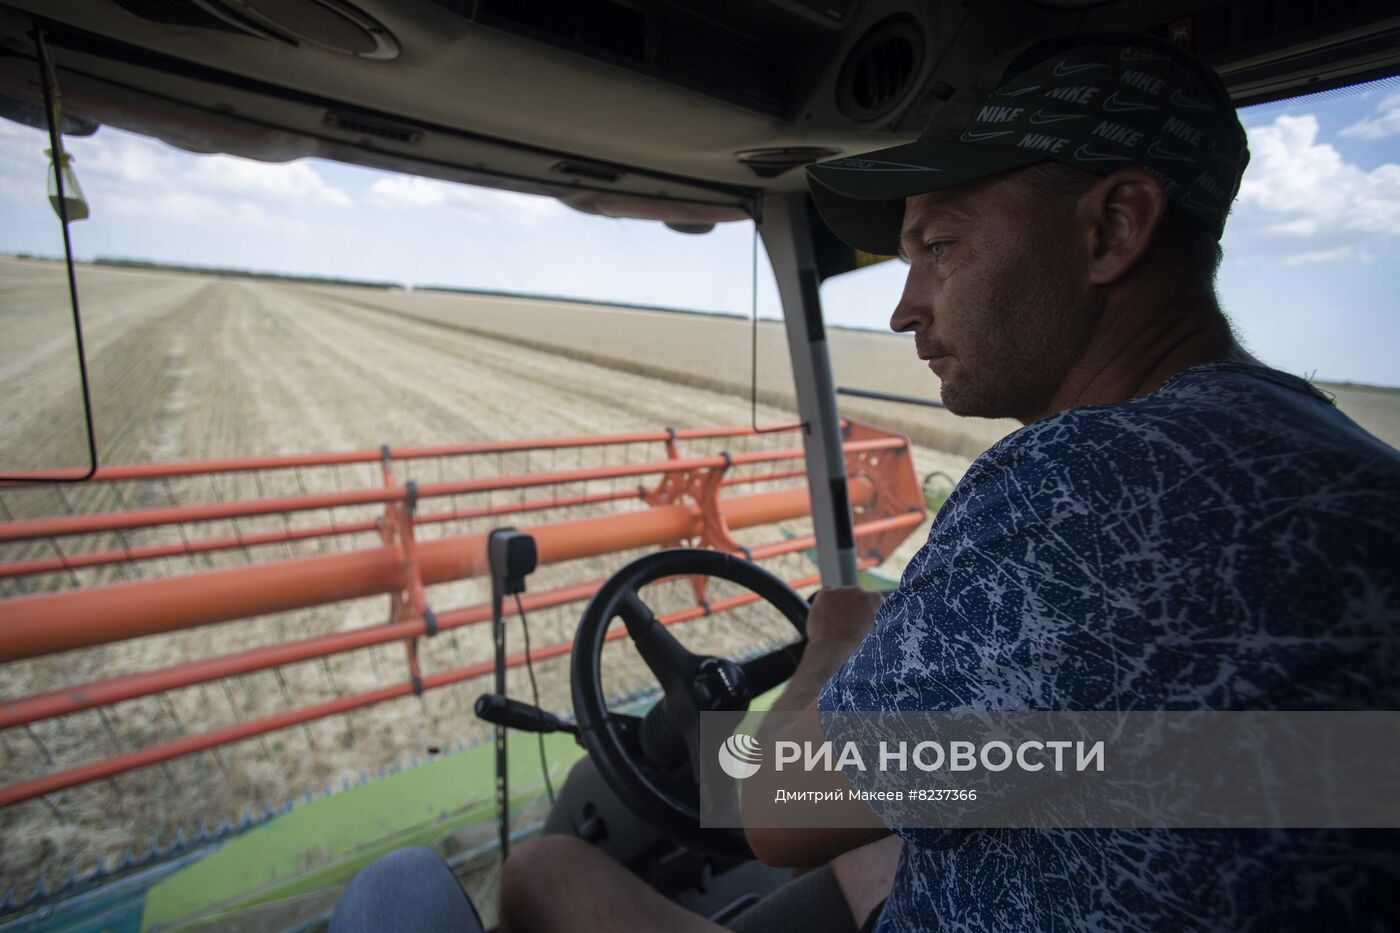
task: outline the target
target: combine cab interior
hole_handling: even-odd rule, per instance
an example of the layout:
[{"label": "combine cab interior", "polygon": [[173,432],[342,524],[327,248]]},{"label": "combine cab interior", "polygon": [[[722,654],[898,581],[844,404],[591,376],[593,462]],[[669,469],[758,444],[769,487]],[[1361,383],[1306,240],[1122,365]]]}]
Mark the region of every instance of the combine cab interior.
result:
[{"label": "combine cab interior", "polygon": [[[626,598],[654,580],[696,580],[652,607],[666,624],[762,600],[772,623],[746,656],[723,660],[747,680],[743,703],[767,703],[794,665],[807,592],[821,585],[893,586],[902,567],[880,566],[937,507],[950,484],[916,470],[903,434],[850,417],[836,390],[819,292],[823,282],[886,259],[845,247],[817,216],[803,166],[916,139],[932,114],[989,59],[1039,36],[1125,30],[1147,32],[1196,51],[1220,73],[1238,107],[1337,89],[1400,73],[1400,10],[1389,0],[927,0],[188,0],[5,1],[0,6],[0,116],[44,130],[60,90],[62,135],[81,138],[109,126],[187,150],[279,163],[311,158],[550,198],[584,214],[646,220],[698,236],[726,223],[753,222],[780,296],[795,418],[737,428],[544,438],[215,463],[120,465],[7,479],[12,502],[50,480],[161,485],[177,494],[87,514],[3,515],[3,544],[166,526],[169,536],[10,559],[7,575],[54,574],[53,590],[8,589],[0,604],[0,664],[349,598],[390,596],[389,626],[266,645],[259,653],[112,677],[97,664],[83,683],[47,683],[21,696],[6,686],[0,727],[18,747],[39,723],[121,702],[367,647],[390,646],[399,665],[371,697],[344,689],[300,718],[248,717],[212,733],[61,763],[30,755],[38,771],[7,770],[0,805],[55,809],[52,795],[241,742],[240,750],[354,708],[470,681],[494,693],[475,713],[512,730],[511,750],[513,824],[498,833],[497,759],[490,745],[422,751],[406,736],[404,750],[427,761],[314,801],[268,804],[244,818],[1,896],[0,930],[321,929],[346,882],[378,853],[409,841],[439,846],[472,895],[489,900],[502,846],[537,831],[572,833],[603,847],[655,888],[701,914],[728,922],[791,876],[749,859],[741,837],[703,832],[675,815],[695,803],[681,739],[659,732],[656,693],[611,694],[598,670],[609,621],[620,614],[634,640],[654,622]],[[519,691],[520,640],[478,642],[479,653],[435,672],[418,663],[418,641],[512,613],[517,587],[535,568],[519,611],[589,604],[582,628],[546,652],[573,653],[573,697],[591,706],[540,714]],[[69,587],[82,569],[194,553],[187,529],[208,519],[233,523],[209,553],[274,543],[317,580],[279,589],[260,558],[240,570],[209,563],[209,576],[138,578],[139,600],[127,605],[105,586]],[[482,585],[467,608],[444,609],[423,588],[475,576]],[[557,509],[574,505],[637,499],[637,513],[532,516],[532,510]],[[550,564],[588,559],[597,579],[540,585]],[[441,833],[395,808],[418,797],[451,812]],[[291,481],[352,464],[355,484],[323,492]],[[371,544],[331,556],[299,550],[300,542],[352,534]],[[638,795],[626,760],[649,758],[663,799]],[[609,752],[576,739],[580,727],[613,715]],[[784,580],[749,571],[755,561],[784,554],[798,561]],[[436,521],[483,520],[453,538],[424,533]],[[743,535],[789,519],[810,523],[782,538]],[[524,456],[515,474],[465,469],[501,457]],[[365,510],[295,523],[281,517],[345,506]],[[342,831],[366,811],[383,822],[380,834]],[[623,570],[619,551],[655,552],[653,562]],[[251,488],[246,478],[276,474],[288,485]],[[606,450],[650,451],[618,462]]]}]

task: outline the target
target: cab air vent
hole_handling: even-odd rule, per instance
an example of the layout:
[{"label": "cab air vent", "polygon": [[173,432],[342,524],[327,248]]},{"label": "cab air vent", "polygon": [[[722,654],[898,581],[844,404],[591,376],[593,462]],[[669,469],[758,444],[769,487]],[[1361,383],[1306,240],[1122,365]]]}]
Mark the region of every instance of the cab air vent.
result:
[{"label": "cab air vent", "polygon": [[859,40],[844,64],[838,77],[836,91],[837,104],[842,113],[850,119],[864,122],[877,119],[889,113],[907,97],[922,66],[925,42],[922,32],[913,19],[902,16],[888,18],[876,25]]},{"label": "cab air vent", "polygon": [[411,145],[420,142],[423,134],[418,129],[389,122],[378,118],[329,110],[324,117],[325,124],[337,130],[382,140]]},{"label": "cab air vent", "polygon": [[560,161],[551,166],[552,171],[597,181],[612,183],[616,182],[623,177],[623,173],[605,166],[571,161]]}]

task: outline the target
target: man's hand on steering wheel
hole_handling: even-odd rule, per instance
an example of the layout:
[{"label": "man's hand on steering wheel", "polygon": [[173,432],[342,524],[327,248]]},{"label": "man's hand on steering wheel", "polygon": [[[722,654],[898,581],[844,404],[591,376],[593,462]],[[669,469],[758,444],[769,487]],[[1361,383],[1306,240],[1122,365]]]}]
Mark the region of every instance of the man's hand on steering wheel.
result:
[{"label": "man's hand on steering wheel", "polygon": [[856,586],[825,588],[816,595],[807,619],[807,639],[812,643],[830,642],[849,646],[852,652],[872,629],[875,615],[884,598],[882,593],[864,590]]}]

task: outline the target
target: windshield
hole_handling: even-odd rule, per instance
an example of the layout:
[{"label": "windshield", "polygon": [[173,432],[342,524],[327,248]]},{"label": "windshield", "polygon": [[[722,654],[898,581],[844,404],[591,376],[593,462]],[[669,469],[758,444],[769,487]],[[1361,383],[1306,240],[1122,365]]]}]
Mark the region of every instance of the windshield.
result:
[{"label": "windshield", "polygon": [[[10,623],[37,620],[26,648],[12,638],[4,699],[25,701],[3,731],[9,805],[0,810],[5,878],[31,892],[40,877],[114,862],[125,847],[167,855],[201,836],[224,839],[309,796],[325,811],[327,790],[400,769],[429,781],[412,763],[440,761],[456,844],[468,851],[495,833],[488,726],[472,714],[476,697],[496,689],[487,568],[460,563],[493,529],[514,527],[537,534],[542,554],[520,607],[507,604],[505,694],[568,717],[572,708],[569,651],[580,614],[598,583],[641,554],[685,543],[743,552],[806,594],[819,583],[792,373],[772,276],[750,223],[722,224],[704,235],[576,212],[554,200],[316,161],[275,164],[187,152],[106,126],[65,142],[90,215],[72,226],[102,468],[96,482],[69,489],[40,484],[3,490],[0,574]],[[43,195],[46,133],[2,122],[4,197],[24,206],[0,220],[0,299],[10,322],[42,306],[66,309],[65,279]],[[690,650],[741,659],[792,642],[798,635],[781,615],[727,582],[681,579],[650,584],[641,595]],[[867,466],[851,486],[868,585],[889,587],[922,538],[928,519],[909,460],[876,462],[904,439],[850,428]],[[29,469],[68,466],[51,446],[75,417],[46,379],[71,370],[68,360],[27,350],[10,355],[16,392],[6,392],[6,447],[34,451]],[[656,703],[656,680],[625,639],[607,643],[600,674],[609,701],[636,714]],[[517,829],[543,818],[539,768],[528,736],[516,784]],[[581,753],[571,738],[552,735],[546,749],[556,782]],[[372,582],[412,552],[421,589]],[[332,862],[374,841],[353,834],[333,844]],[[138,596],[130,613],[103,595],[125,584]],[[44,618],[90,619],[59,640]],[[407,832],[422,816],[393,810],[381,818]],[[74,688],[117,699],[101,705],[72,700]],[[902,499],[874,490],[899,470]],[[204,881],[199,890],[215,901],[226,879]],[[283,566],[314,574],[287,588]]]}]

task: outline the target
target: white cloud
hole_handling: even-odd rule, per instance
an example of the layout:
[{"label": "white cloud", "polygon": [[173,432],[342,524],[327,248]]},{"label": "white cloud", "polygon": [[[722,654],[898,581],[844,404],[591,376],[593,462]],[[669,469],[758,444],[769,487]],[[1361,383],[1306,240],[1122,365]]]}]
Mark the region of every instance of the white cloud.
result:
[{"label": "white cloud", "polygon": [[1359,248],[1349,245],[1334,248],[1305,252],[1292,255],[1280,260],[1279,264],[1283,266],[1290,266],[1350,260],[1354,259],[1363,263],[1370,263],[1374,261],[1375,255],[1363,247]]},{"label": "white cloud", "polygon": [[178,184],[178,168],[172,154],[154,142],[132,136],[114,136],[100,131],[90,139],[67,141],[65,146],[73,156],[73,164],[81,180],[84,175],[95,174],[107,176],[137,186],[169,186]]},{"label": "white cloud", "polygon": [[[313,166],[304,162],[264,163],[225,155],[201,156],[182,153],[158,141],[105,128],[90,138],[71,138],[64,143],[73,157],[73,165],[95,217],[107,213],[165,223],[192,224],[209,223],[302,233],[310,229],[298,214],[300,209],[323,206],[347,207],[353,204],[348,194],[325,180]],[[7,126],[0,136],[0,156],[8,156],[10,148],[24,143],[23,134]],[[33,148],[32,140],[24,148]]]},{"label": "white cloud", "polygon": [[368,189],[371,203],[384,208],[415,208],[444,206],[464,211],[478,220],[506,218],[530,220],[562,212],[564,207],[554,198],[472,186],[421,177],[394,176],[376,180]]},{"label": "white cloud", "polygon": [[[133,217],[144,216],[163,221],[195,222],[209,220],[245,224],[265,229],[305,230],[306,225],[296,218],[291,208],[310,206],[351,207],[350,195],[325,180],[310,163],[264,163],[223,155],[205,156],[185,155],[154,140],[106,129],[89,138],[67,138],[64,143],[94,213],[111,212]],[[21,183],[43,186],[47,162],[43,154],[48,142],[44,132],[0,120],[0,178],[5,179],[6,196]]]},{"label": "white cloud", "polygon": [[196,156],[192,166],[184,175],[191,185],[287,203],[316,203],[342,207],[349,207],[353,203],[345,192],[329,184],[306,162],[266,163],[224,155]]},{"label": "white cloud", "polygon": [[1340,136],[1375,140],[1400,133],[1400,91],[1381,99],[1376,108],[1377,116],[1361,120],[1346,127],[1339,132]]},{"label": "white cloud", "polygon": [[238,224],[269,230],[280,230],[296,233],[305,233],[308,229],[305,223],[277,214],[271,214],[261,206],[247,201],[227,201],[182,191],[140,195],[120,194],[108,196],[92,203],[100,205],[100,209],[114,214],[166,223],[201,224],[213,223]]},{"label": "white cloud", "polygon": [[368,189],[371,203],[381,207],[416,207],[437,206],[454,199],[469,200],[460,197],[459,186],[421,177],[393,176],[375,181]]},{"label": "white cloud", "polygon": [[1314,114],[1292,115],[1279,115],[1272,123],[1248,130],[1252,160],[1240,189],[1238,204],[1241,209],[1261,211],[1267,232],[1303,237],[1336,234],[1400,235],[1400,165],[1388,163],[1368,171],[1345,161],[1332,145],[1318,142],[1319,124]]}]

